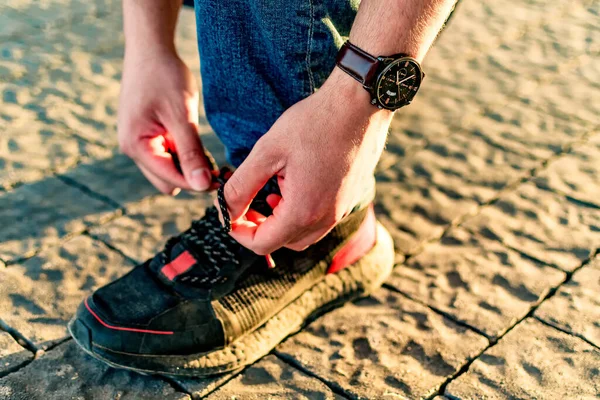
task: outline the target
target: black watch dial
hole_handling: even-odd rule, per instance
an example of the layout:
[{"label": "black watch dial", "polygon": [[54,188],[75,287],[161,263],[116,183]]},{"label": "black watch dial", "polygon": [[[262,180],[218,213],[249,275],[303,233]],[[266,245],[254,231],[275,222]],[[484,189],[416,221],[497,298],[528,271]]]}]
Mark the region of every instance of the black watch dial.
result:
[{"label": "black watch dial", "polygon": [[377,80],[375,91],[376,100],[379,106],[393,110],[397,109],[407,104],[411,101],[418,90],[422,79],[422,73],[419,65],[417,61],[409,57],[405,57],[392,61],[380,74]]}]

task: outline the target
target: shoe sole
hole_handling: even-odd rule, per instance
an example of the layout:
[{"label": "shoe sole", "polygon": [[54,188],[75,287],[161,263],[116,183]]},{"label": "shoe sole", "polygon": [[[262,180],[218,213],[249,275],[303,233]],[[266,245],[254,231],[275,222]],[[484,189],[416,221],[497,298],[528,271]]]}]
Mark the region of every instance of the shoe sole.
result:
[{"label": "shoe sole", "polygon": [[350,301],[368,295],[381,286],[393,270],[394,256],[393,242],[389,233],[381,224],[377,222],[377,241],[374,247],[357,262],[335,273],[326,275],[318,282],[256,329],[222,349],[204,353],[181,356],[161,355],[145,355],[115,352],[84,340],[86,327],[81,323],[76,326],[76,320],[71,320],[68,325],[70,334],[85,352],[115,368],[130,370],[145,374],[157,374],[198,377],[219,374],[236,370],[251,364],[266,355],[291,334],[295,333],[319,316]]}]

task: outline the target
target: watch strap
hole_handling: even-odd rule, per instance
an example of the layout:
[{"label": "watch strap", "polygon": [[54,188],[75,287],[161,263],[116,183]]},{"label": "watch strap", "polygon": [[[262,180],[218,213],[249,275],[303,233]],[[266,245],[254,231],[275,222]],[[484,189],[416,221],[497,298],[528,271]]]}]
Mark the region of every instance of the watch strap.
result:
[{"label": "watch strap", "polygon": [[372,56],[348,41],[346,41],[338,53],[336,60],[336,65],[341,69],[363,85],[363,86],[370,87],[377,72],[379,61],[376,57]]}]

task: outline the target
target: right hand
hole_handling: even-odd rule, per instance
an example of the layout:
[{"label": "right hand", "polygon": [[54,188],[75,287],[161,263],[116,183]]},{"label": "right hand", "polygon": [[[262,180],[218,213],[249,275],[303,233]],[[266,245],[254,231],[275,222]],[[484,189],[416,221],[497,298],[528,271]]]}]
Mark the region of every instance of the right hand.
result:
[{"label": "right hand", "polygon": [[[126,54],[124,64],[118,115],[118,137],[121,150],[134,160],[147,179],[161,192],[174,195],[181,189],[202,191],[211,189],[212,176],[211,166],[205,154],[198,132],[198,113],[199,95],[195,80],[189,69],[174,52],[162,51],[150,52],[143,54]],[[168,149],[177,153],[182,173],[178,169]]]}]

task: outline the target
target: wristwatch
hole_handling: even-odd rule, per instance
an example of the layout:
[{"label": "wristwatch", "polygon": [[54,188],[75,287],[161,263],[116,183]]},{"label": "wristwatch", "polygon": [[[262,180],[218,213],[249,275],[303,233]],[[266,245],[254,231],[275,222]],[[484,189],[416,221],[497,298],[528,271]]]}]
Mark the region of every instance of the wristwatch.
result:
[{"label": "wristwatch", "polygon": [[351,43],[346,41],[337,54],[336,65],[355,79],[371,94],[371,104],[383,109],[396,110],[410,103],[416,94],[425,75],[422,71],[419,62],[415,59],[405,54],[397,54],[389,56],[374,57]]}]

